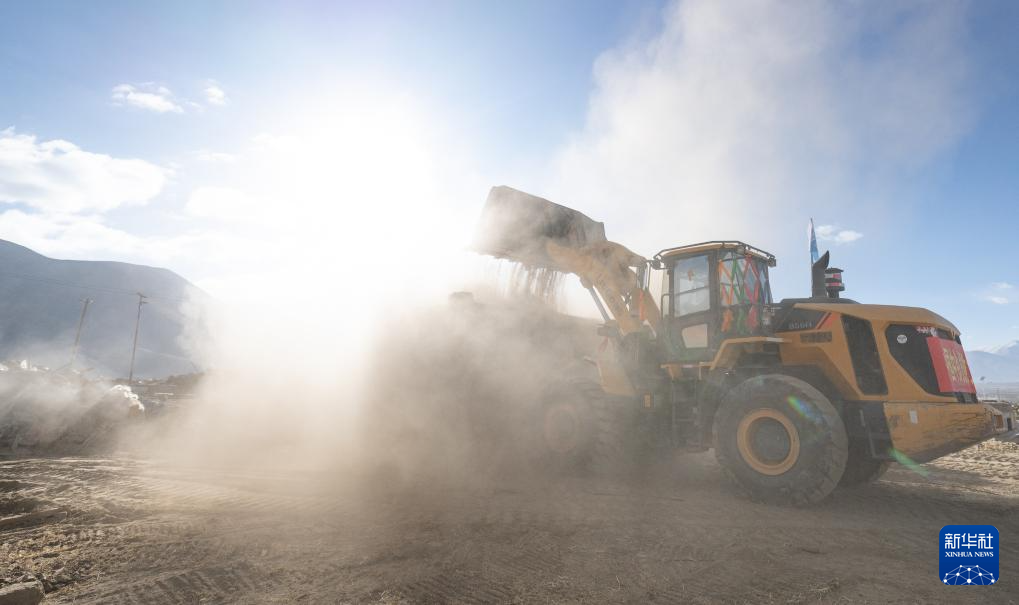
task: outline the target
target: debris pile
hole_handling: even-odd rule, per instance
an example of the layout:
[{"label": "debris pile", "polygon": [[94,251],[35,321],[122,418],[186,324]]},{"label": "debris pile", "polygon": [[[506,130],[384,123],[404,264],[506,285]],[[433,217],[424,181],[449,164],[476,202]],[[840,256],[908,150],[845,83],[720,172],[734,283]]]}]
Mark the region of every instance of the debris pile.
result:
[{"label": "debris pile", "polygon": [[144,417],[145,407],[130,387],[101,380],[91,380],[73,371],[51,371],[22,362],[17,364],[4,364],[6,369],[0,372],[0,452],[22,455],[90,453],[108,451],[115,448],[119,429]]}]

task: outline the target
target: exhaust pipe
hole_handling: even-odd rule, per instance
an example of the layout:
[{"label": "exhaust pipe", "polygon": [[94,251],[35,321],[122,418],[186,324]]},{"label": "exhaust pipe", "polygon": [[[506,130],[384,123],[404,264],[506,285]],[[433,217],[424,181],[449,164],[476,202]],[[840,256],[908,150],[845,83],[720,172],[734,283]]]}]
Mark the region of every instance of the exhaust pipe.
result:
[{"label": "exhaust pipe", "polygon": [[812,266],[812,287],[811,298],[823,298],[838,299],[840,295],[845,289],[842,279],[843,270],[839,268],[829,268],[830,252],[826,251]]}]

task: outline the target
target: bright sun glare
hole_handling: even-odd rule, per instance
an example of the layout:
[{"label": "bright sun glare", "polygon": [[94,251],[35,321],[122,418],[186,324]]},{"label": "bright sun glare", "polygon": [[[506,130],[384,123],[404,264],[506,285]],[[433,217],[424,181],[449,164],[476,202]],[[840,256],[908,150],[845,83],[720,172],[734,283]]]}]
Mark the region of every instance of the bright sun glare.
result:
[{"label": "bright sun glare", "polygon": [[[293,111],[293,117],[253,139],[230,186],[211,191],[198,210],[210,215],[223,211],[236,248],[230,252],[240,268],[215,286],[214,293],[230,303],[227,320],[235,332],[256,334],[294,347],[294,354],[316,344],[331,348],[342,341],[341,352],[357,359],[362,345],[384,319],[406,306],[439,299],[458,287],[471,260],[465,249],[475,219],[472,213],[456,211],[463,174],[446,150],[438,120],[419,109],[406,96],[363,94],[324,97],[312,107]],[[226,342],[243,342],[241,355],[250,354],[248,338],[228,338]],[[474,192],[467,207],[476,207],[481,194]],[[267,296],[265,283],[276,285]],[[267,334],[277,326],[285,333]]]}]

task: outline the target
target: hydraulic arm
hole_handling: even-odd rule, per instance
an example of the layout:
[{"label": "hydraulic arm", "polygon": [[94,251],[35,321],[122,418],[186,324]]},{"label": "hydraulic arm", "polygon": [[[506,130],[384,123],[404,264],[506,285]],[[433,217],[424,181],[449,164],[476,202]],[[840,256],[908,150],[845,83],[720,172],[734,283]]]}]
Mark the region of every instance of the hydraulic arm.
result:
[{"label": "hydraulic arm", "polygon": [[479,252],[537,267],[545,267],[579,276],[583,286],[591,291],[595,301],[603,315],[611,314],[623,336],[642,330],[646,320],[657,334],[661,323],[661,312],[638,274],[647,266],[647,260],[620,244],[607,240],[604,233],[604,225],[577,211],[501,185],[491,190],[480,220],[478,234],[473,247]]}]

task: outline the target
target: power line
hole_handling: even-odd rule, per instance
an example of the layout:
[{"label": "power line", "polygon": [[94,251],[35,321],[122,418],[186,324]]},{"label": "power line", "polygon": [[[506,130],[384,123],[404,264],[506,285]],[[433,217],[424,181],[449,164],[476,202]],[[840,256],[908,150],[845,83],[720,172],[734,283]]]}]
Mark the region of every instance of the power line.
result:
[{"label": "power line", "polygon": [[[105,286],[87,285],[43,276],[1,271],[0,276],[10,277],[49,285],[110,294],[138,297],[138,307],[136,317],[129,370],[129,385],[133,380],[134,370],[139,333],[141,313],[141,307],[154,301],[161,301],[182,304],[189,302],[188,299],[176,297],[147,295],[137,291]],[[82,327],[89,305],[95,301],[89,297],[82,300],[83,306],[79,321],[70,363],[72,367],[77,356]],[[188,360],[197,372],[198,368],[192,361]],[[176,356],[159,353],[155,354],[172,357]],[[145,352],[156,353],[143,348]]]}]

